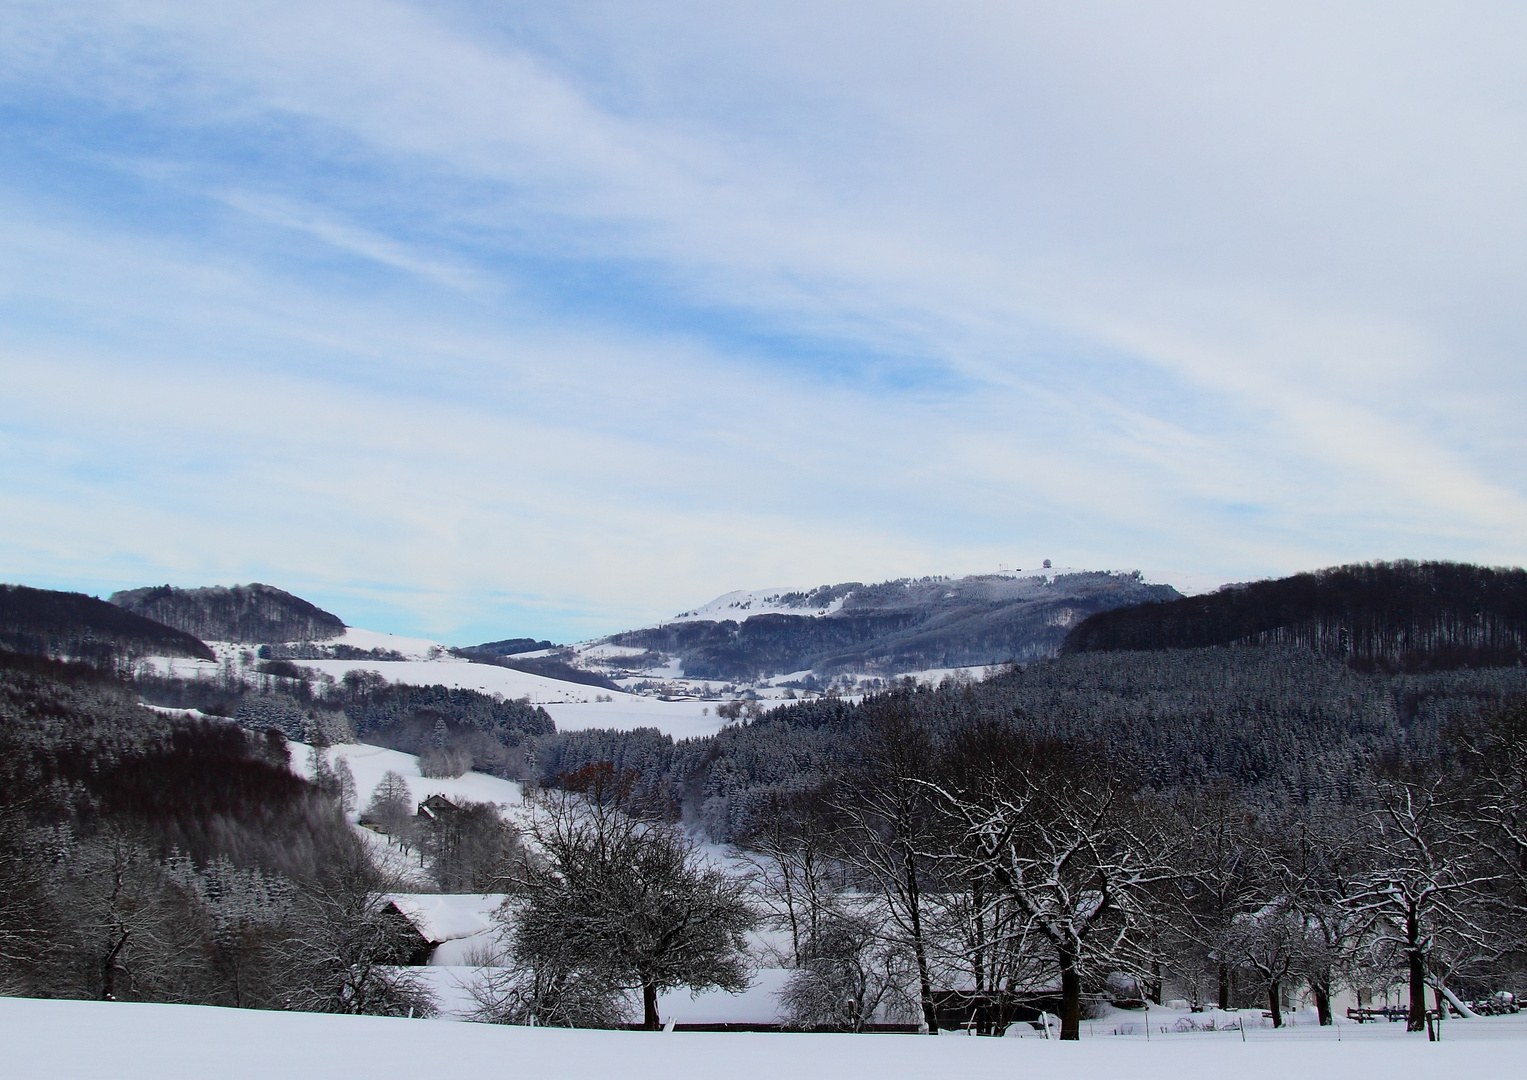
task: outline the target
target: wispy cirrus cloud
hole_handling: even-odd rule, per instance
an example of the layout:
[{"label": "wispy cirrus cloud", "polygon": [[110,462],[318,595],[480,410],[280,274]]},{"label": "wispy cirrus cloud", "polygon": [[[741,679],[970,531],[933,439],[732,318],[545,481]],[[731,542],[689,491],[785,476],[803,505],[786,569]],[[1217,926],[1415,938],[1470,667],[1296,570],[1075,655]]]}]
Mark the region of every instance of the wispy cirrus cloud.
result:
[{"label": "wispy cirrus cloud", "polygon": [[0,155],[0,372],[9,393],[0,414],[0,559],[8,577],[99,586],[264,577],[328,597],[350,618],[459,637],[588,633],[653,618],[734,586],[974,570],[1052,554],[1074,565],[1171,567],[1241,577],[1354,558],[1415,555],[1521,562],[1527,491],[1510,463],[1520,456],[1523,210],[1522,17],[1489,4],[1449,13],[1309,5],[839,6],[580,5],[577,10],[372,2],[188,5],[125,2],[21,4],[0,48],[0,107],[14,136]]}]

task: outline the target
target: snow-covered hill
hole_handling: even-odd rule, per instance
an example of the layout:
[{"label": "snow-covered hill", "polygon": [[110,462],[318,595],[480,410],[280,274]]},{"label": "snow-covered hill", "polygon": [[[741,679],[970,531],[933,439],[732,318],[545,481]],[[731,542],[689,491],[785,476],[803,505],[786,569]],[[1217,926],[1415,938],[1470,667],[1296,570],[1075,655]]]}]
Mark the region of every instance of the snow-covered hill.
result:
[{"label": "snow-covered hill", "polygon": [[876,584],[850,582],[804,590],[770,589],[730,593],[657,626],[614,635],[578,649],[579,661],[590,667],[631,678],[675,678],[754,683],[808,669],[813,680],[801,680],[803,689],[814,689],[823,678],[866,675],[885,679],[922,671],[1024,662],[1055,655],[1068,629],[1094,613],[1181,596],[1171,585],[1153,583],[1137,572],[1101,572],[1044,567],[1037,571],[893,580]]},{"label": "snow-covered hill", "polygon": [[[339,682],[349,671],[372,671],[390,683],[468,689],[512,699],[525,699],[546,709],[559,730],[657,728],[677,738],[712,734],[729,721],[715,711],[722,701],[689,697],[667,701],[655,695],[606,690],[489,664],[471,662],[452,655],[442,643],[348,628],[343,638],[329,644],[349,644],[358,649],[401,654],[406,660],[328,659],[294,661],[299,667],[312,669]],[[157,673],[189,678],[218,679],[227,668],[249,678],[258,676],[259,661],[248,643],[210,642],[218,660],[200,661],[177,657],[149,657],[143,662]]]},{"label": "snow-covered hill", "polygon": [[[856,590],[866,588],[856,582],[831,586],[820,586],[813,589],[777,588],[732,591],[696,608],[681,612],[660,625],[688,622],[732,620],[738,622],[757,615],[778,614],[825,617],[842,610],[848,597]],[[1133,570],[1105,571],[1111,576],[1125,578],[1137,575],[1143,584],[1169,586],[1184,596],[1213,591],[1225,583],[1225,578],[1213,575],[1178,572],[1149,572]],[[996,575],[977,575],[1050,586],[1060,577],[1095,573],[1086,569],[1070,567],[1047,567],[1034,570],[1008,570]],[[966,578],[939,579],[960,582]]]}]

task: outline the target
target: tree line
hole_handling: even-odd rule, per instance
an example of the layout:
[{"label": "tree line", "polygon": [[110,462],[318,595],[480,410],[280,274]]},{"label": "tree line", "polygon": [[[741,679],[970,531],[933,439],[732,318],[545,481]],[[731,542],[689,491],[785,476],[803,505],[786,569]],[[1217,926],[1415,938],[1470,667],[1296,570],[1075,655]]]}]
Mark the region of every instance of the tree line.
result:
[{"label": "tree line", "polygon": [[928,696],[905,691],[866,701],[855,748],[817,785],[775,788],[755,803],[739,843],[751,854],[770,921],[788,934],[797,1001],[821,1003],[807,1019],[851,1027],[869,1018],[843,1014],[875,982],[910,999],[925,1026],[934,1027],[950,996],[960,997],[978,1031],[999,1031],[1028,1000],[1054,1003],[1064,1040],[1076,1038],[1087,1002],[1108,994],[1223,1008],[1262,1002],[1279,1026],[1288,990],[1308,986],[1323,1024],[1332,1023],[1332,995],[1340,986],[1366,993],[1402,989],[1411,1031],[1423,1028],[1428,1008],[1469,1012],[1468,1000],[1517,985],[1527,947],[1527,707],[1518,702],[1448,733],[1448,753],[1423,764],[1391,756],[1369,762],[1347,796],[1273,802],[1225,783],[1152,791],[1138,765],[1104,742],[1058,738],[1007,720],[973,716],[954,724],[928,710]]},{"label": "tree line", "polygon": [[1376,993],[1404,985],[1412,1025],[1421,1022],[1425,984],[1464,1002],[1519,977],[1524,898],[1522,697],[1527,681],[1520,667],[1412,673],[1365,672],[1307,650],[1278,647],[1079,655],[937,688],[904,686],[856,704],[828,699],[790,705],[706,739],[674,741],[655,731],[562,733],[542,743],[546,771],[615,768],[648,803],[752,854],[758,901],[789,941],[790,1009],[802,1026],[862,1027],[889,1010],[933,1026],[957,1004],[979,1030],[998,1030],[1038,999],[1054,1004],[1069,1038],[1087,1002],[1106,992],[1162,1000],[1164,993],[1213,1008],[1263,1001],[1278,1022],[1288,990],[1307,986],[1326,1022],[1335,986]]}]

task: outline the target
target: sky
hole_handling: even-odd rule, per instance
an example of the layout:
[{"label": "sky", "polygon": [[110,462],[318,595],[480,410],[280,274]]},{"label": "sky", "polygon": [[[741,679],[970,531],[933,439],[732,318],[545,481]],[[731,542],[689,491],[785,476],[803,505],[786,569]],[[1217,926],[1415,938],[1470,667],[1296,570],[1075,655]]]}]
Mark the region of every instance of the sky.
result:
[{"label": "sky", "polygon": [[624,2],[0,0],[0,580],[97,593],[150,584],[274,583],[365,627],[462,643],[524,635],[572,641],[654,622],[730,590],[1057,565],[1243,580],[1372,558],[1441,558],[1514,565],[1527,561],[1527,370],[1527,8],[1511,4],[1304,3]]}]

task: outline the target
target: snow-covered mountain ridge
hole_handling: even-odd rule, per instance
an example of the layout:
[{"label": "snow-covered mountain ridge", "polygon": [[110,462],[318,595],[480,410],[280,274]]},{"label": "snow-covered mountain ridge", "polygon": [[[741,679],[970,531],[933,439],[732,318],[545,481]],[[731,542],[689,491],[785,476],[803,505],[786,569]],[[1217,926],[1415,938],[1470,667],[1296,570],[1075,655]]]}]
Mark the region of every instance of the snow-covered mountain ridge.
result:
[{"label": "snow-covered mountain ridge", "polygon": [[[741,620],[763,614],[779,614],[824,617],[841,611],[851,593],[868,587],[860,583],[852,582],[806,589],[786,587],[730,591],[699,607],[684,611],[658,625],[700,621]],[[1101,572],[1117,577],[1137,576],[1146,585],[1166,585],[1186,596],[1212,591],[1225,583],[1223,578],[1212,575],[1176,572],[1148,572],[1126,569]],[[1039,586],[1052,585],[1058,577],[1098,572],[1069,567],[1047,567],[1039,570],[1007,570],[994,575],[973,575],[965,577],[928,577],[917,579],[899,579],[905,582],[964,582],[977,578],[1028,582]]]},{"label": "snow-covered mountain ridge", "polygon": [[907,579],[871,584],[850,582],[799,590],[775,589],[734,591],[659,625],[614,635],[575,648],[577,661],[630,678],[639,676],[756,682],[805,671],[816,681],[848,675],[890,676],[906,672],[1023,662],[1054,655],[1069,628],[1091,614],[1133,604],[1179,598],[1182,594],[1170,585],[1149,583],[1141,573],[1046,568],[1040,571]]}]

